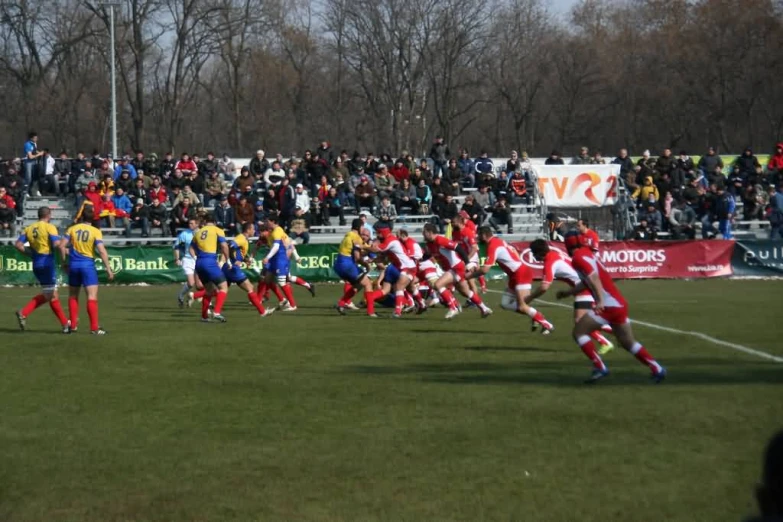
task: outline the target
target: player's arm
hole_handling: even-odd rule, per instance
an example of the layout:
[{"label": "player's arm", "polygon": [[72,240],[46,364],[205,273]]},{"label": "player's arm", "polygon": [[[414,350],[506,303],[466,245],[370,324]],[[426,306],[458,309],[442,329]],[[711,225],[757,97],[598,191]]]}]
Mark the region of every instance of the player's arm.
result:
[{"label": "player's arm", "polygon": [[175,242],[174,249],[173,247],[174,253],[174,261],[177,266],[181,265],[180,252],[180,246],[182,242],[180,237],[178,237]]},{"label": "player's arm", "polygon": [[561,290],[557,292],[556,297],[559,299],[570,297],[576,295],[581,292],[588,288],[589,288],[582,280],[581,282],[570,288],[566,290]]},{"label": "player's arm", "polygon": [[60,241],[58,246],[60,253],[63,271],[68,269],[68,260],[70,241],[70,237],[67,233]]},{"label": "player's arm", "polygon": [[102,242],[96,244],[96,248],[103,263],[107,273],[108,280],[111,281],[114,279],[114,274],[110,266],[107,250]]},{"label": "player's arm", "polygon": [[603,287],[599,277],[597,271],[592,271],[584,281],[580,283],[577,287],[582,286],[583,288],[589,288],[593,295],[595,300],[595,310],[599,312],[604,308],[603,297]]},{"label": "player's arm", "polygon": [[230,251],[228,243],[223,236],[218,236],[218,242],[221,252],[224,257],[224,259],[230,259]]},{"label": "player's arm", "polygon": [[280,248],[280,243],[279,241],[275,241],[270,248],[270,249],[266,256],[264,257],[263,262],[264,265],[268,264],[272,258],[276,255]]},{"label": "player's arm", "polygon": [[15,249],[19,251],[22,254],[26,256],[31,256],[31,252],[27,250],[24,244],[27,240],[27,237],[25,233],[22,233],[19,237],[14,244]]},{"label": "player's arm", "polygon": [[197,256],[195,245],[194,246],[195,238],[190,244],[188,247],[189,252],[191,256],[195,259]]},{"label": "player's arm", "polygon": [[534,300],[544,295],[549,289],[551,285],[551,282],[545,281],[541,281],[537,287],[527,296],[525,298],[525,302],[528,304]]}]

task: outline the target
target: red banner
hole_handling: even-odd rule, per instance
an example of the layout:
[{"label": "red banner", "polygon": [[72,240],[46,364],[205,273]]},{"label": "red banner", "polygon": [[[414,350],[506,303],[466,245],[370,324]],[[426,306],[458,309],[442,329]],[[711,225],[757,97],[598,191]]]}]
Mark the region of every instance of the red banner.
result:
[{"label": "red banner", "polygon": [[[612,276],[618,279],[671,278],[683,279],[688,278],[706,278],[732,275],[731,260],[735,241],[723,240],[697,240],[695,241],[610,241],[602,242],[597,256]],[[529,242],[516,242],[512,244],[519,250],[526,265],[533,267],[536,279],[541,279],[543,266],[535,261],[529,249]],[[552,248],[566,252],[565,247],[560,244],[550,244]]]}]

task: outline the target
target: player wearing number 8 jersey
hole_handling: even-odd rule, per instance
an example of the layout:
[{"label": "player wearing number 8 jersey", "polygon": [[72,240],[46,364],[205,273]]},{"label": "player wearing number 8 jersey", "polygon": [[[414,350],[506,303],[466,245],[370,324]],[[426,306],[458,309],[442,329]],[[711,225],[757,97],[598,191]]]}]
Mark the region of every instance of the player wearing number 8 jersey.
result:
[{"label": "player wearing number 8 jersey", "polygon": [[590,290],[595,300],[595,308],[583,316],[574,327],[573,337],[584,353],[593,363],[594,369],[588,382],[595,382],[607,376],[609,372],[596,350],[589,334],[605,325],[610,325],[620,344],[639,361],[650,368],[653,380],[657,383],[662,381],[666,376],[667,372],[634,337],[628,315],[628,309],[626,301],[615,285],[610,275],[589,249],[582,244],[578,232],[572,231],[565,235],[565,243],[572,260],[573,267],[580,276],[581,282],[569,290],[556,293],[559,299],[578,294],[586,288]]},{"label": "player wearing number 8 jersey", "polygon": [[205,216],[205,225],[196,231],[190,247],[190,253],[196,260],[196,272],[200,280],[205,286],[205,294],[202,300],[202,322],[209,322],[209,309],[213,296],[215,299],[214,318],[221,322],[227,322],[222,313],[222,309],[227,296],[228,286],[224,275],[218,263],[218,255],[222,254],[225,259],[231,257],[223,230],[217,227],[212,216]]},{"label": "player wearing number 8 jersey", "polygon": [[480,227],[479,232],[479,239],[487,245],[487,258],[480,269],[470,274],[471,278],[488,273],[492,266],[496,264],[506,273],[508,280],[508,286],[502,302],[503,308],[515,311],[520,314],[528,316],[536,323],[541,325],[543,334],[547,334],[553,330],[553,325],[538,311],[529,305],[526,299],[530,293],[533,277],[532,270],[523,263],[516,249],[503,240],[494,236],[491,227]]},{"label": "player wearing number 8 jersey", "polygon": [[60,250],[68,273],[69,287],[69,311],[71,327],[71,331],[76,331],[78,326],[79,304],[78,299],[81,288],[84,287],[87,295],[87,310],[90,323],[91,333],[95,335],[103,335],[107,333],[99,326],[98,317],[98,276],[95,264],[95,255],[98,254],[103,262],[109,281],[113,281],[114,275],[110,265],[107,252],[104,245],[101,231],[89,224],[94,220],[93,208],[87,207],[83,212],[81,218],[82,222],[69,228],[60,244]]},{"label": "player wearing number 8 jersey", "polygon": [[[70,333],[69,324],[58,299],[54,253],[55,249],[59,247],[61,239],[56,228],[50,223],[51,211],[48,207],[43,207],[37,210],[39,221],[25,228],[15,243],[15,248],[24,255],[31,255],[33,262],[33,272],[42,288],[41,293],[37,295],[20,310],[16,312],[17,319],[22,330],[26,330],[26,319],[37,308],[48,302],[52,310],[60,322],[64,333]],[[29,242],[29,250],[25,248],[24,244]]]}]

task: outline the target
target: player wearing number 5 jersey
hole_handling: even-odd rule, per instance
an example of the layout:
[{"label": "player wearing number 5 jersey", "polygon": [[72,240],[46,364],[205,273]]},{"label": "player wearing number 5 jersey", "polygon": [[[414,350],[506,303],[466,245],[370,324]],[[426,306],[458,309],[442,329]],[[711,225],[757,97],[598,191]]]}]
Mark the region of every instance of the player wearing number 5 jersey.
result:
[{"label": "player wearing number 5 jersey", "polygon": [[[39,221],[25,228],[15,243],[15,248],[24,255],[31,255],[33,262],[33,272],[42,288],[41,293],[37,295],[22,309],[16,312],[17,319],[22,330],[26,330],[26,319],[34,310],[48,302],[52,310],[60,322],[64,333],[70,333],[69,324],[58,299],[54,253],[59,246],[61,239],[56,228],[50,223],[51,211],[48,207],[43,207],[38,210]],[[29,250],[23,245],[29,242]]]},{"label": "player wearing number 5 jersey", "polygon": [[95,264],[95,257],[97,252],[103,262],[109,281],[114,280],[114,274],[111,268],[100,230],[90,225],[94,218],[93,209],[89,207],[83,211],[81,218],[82,222],[69,228],[60,244],[60,249],[64,263],[64,269],[67,269],[69,285],[69,313],[72,332],[78,328],[79,303],[79,294],[83,286],[87,295],[87,310],[90,323],[91,335],[105,335],[106,331],[99,326],[98,315],[98,276]]},{"label": "player wearing number 5 jersey", "polygon": [[585,355],[593,362],[594,369],[588,382],[595,382],[607,376],[609,372],[601,358],[596,352],[596,348],[589,335],[604,325],[610,325],[620,344],[643,364],[650,368],[653,380],[657,383],[662,381],[666,376],[666,371],[634,337],[628,315],[628,309],[626,301],[615,285],[611,277],[600,261],[596,259],[590,249],[583,245],[578,232],[574,231],[565,234],[565,244],[572,259],[572,266],[580,276],[581,282],[569,290],[556,293],[559,299],[577,294],[589,288],[595,301],[595,308],[583,316],[574,327],[573,336]]},{"label": "player wearing number 5 jersey", "polygon": [[226,322],[226,318],[222,314],[222,309],[227,296],[228,287],[225,276],[218,263],[218,257],[221,253],[225,259],[230,259],[230,254],[228,244],[223,230],[216,226],[214,219],[211,215],[205,218],[205,225],[197,230],[189,248],[190,253],[196,260],[196,273],[204,286],[206,291],[202,301],[202,322],[209,322],[209,308],[213,297],[215,298],[214,319],[221,322]]}]

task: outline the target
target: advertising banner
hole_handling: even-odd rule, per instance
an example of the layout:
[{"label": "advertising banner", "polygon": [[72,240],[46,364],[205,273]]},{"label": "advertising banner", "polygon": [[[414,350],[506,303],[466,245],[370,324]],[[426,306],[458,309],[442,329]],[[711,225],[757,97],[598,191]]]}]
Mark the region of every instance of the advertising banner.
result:
[{"label": "advertising banner", "polygon": [[601,207],[614,205],[616,199],[617,179],[620,169],[619,165],[554,165],[550,166],[536,166],[539,192],[544,196],[547,206],[551,208],[576,207]]},{"label": "advertising banner", "polygon": [[[721,240],[707,240],[703,241],[620,241],[602,242],[597,257],[613,277],[619,279],[669,278],[706,278],[732,275],[731,261],[734,242]],[[529,249],[529,243],[521,242],[513,244],[521,252],[523,261],[534,269],[535,279],[541,279],[543,266],[535,261]],[[565,247],[558,248],[565,253]]]},{"label": "advertising banner", "polygon": [[732,264],[734,271],[734,275],[741,276],[774,277],[779,277],[783,276],[783,241],[763,240],[765,241],[743,242],[736,242],[732,260]]}]

